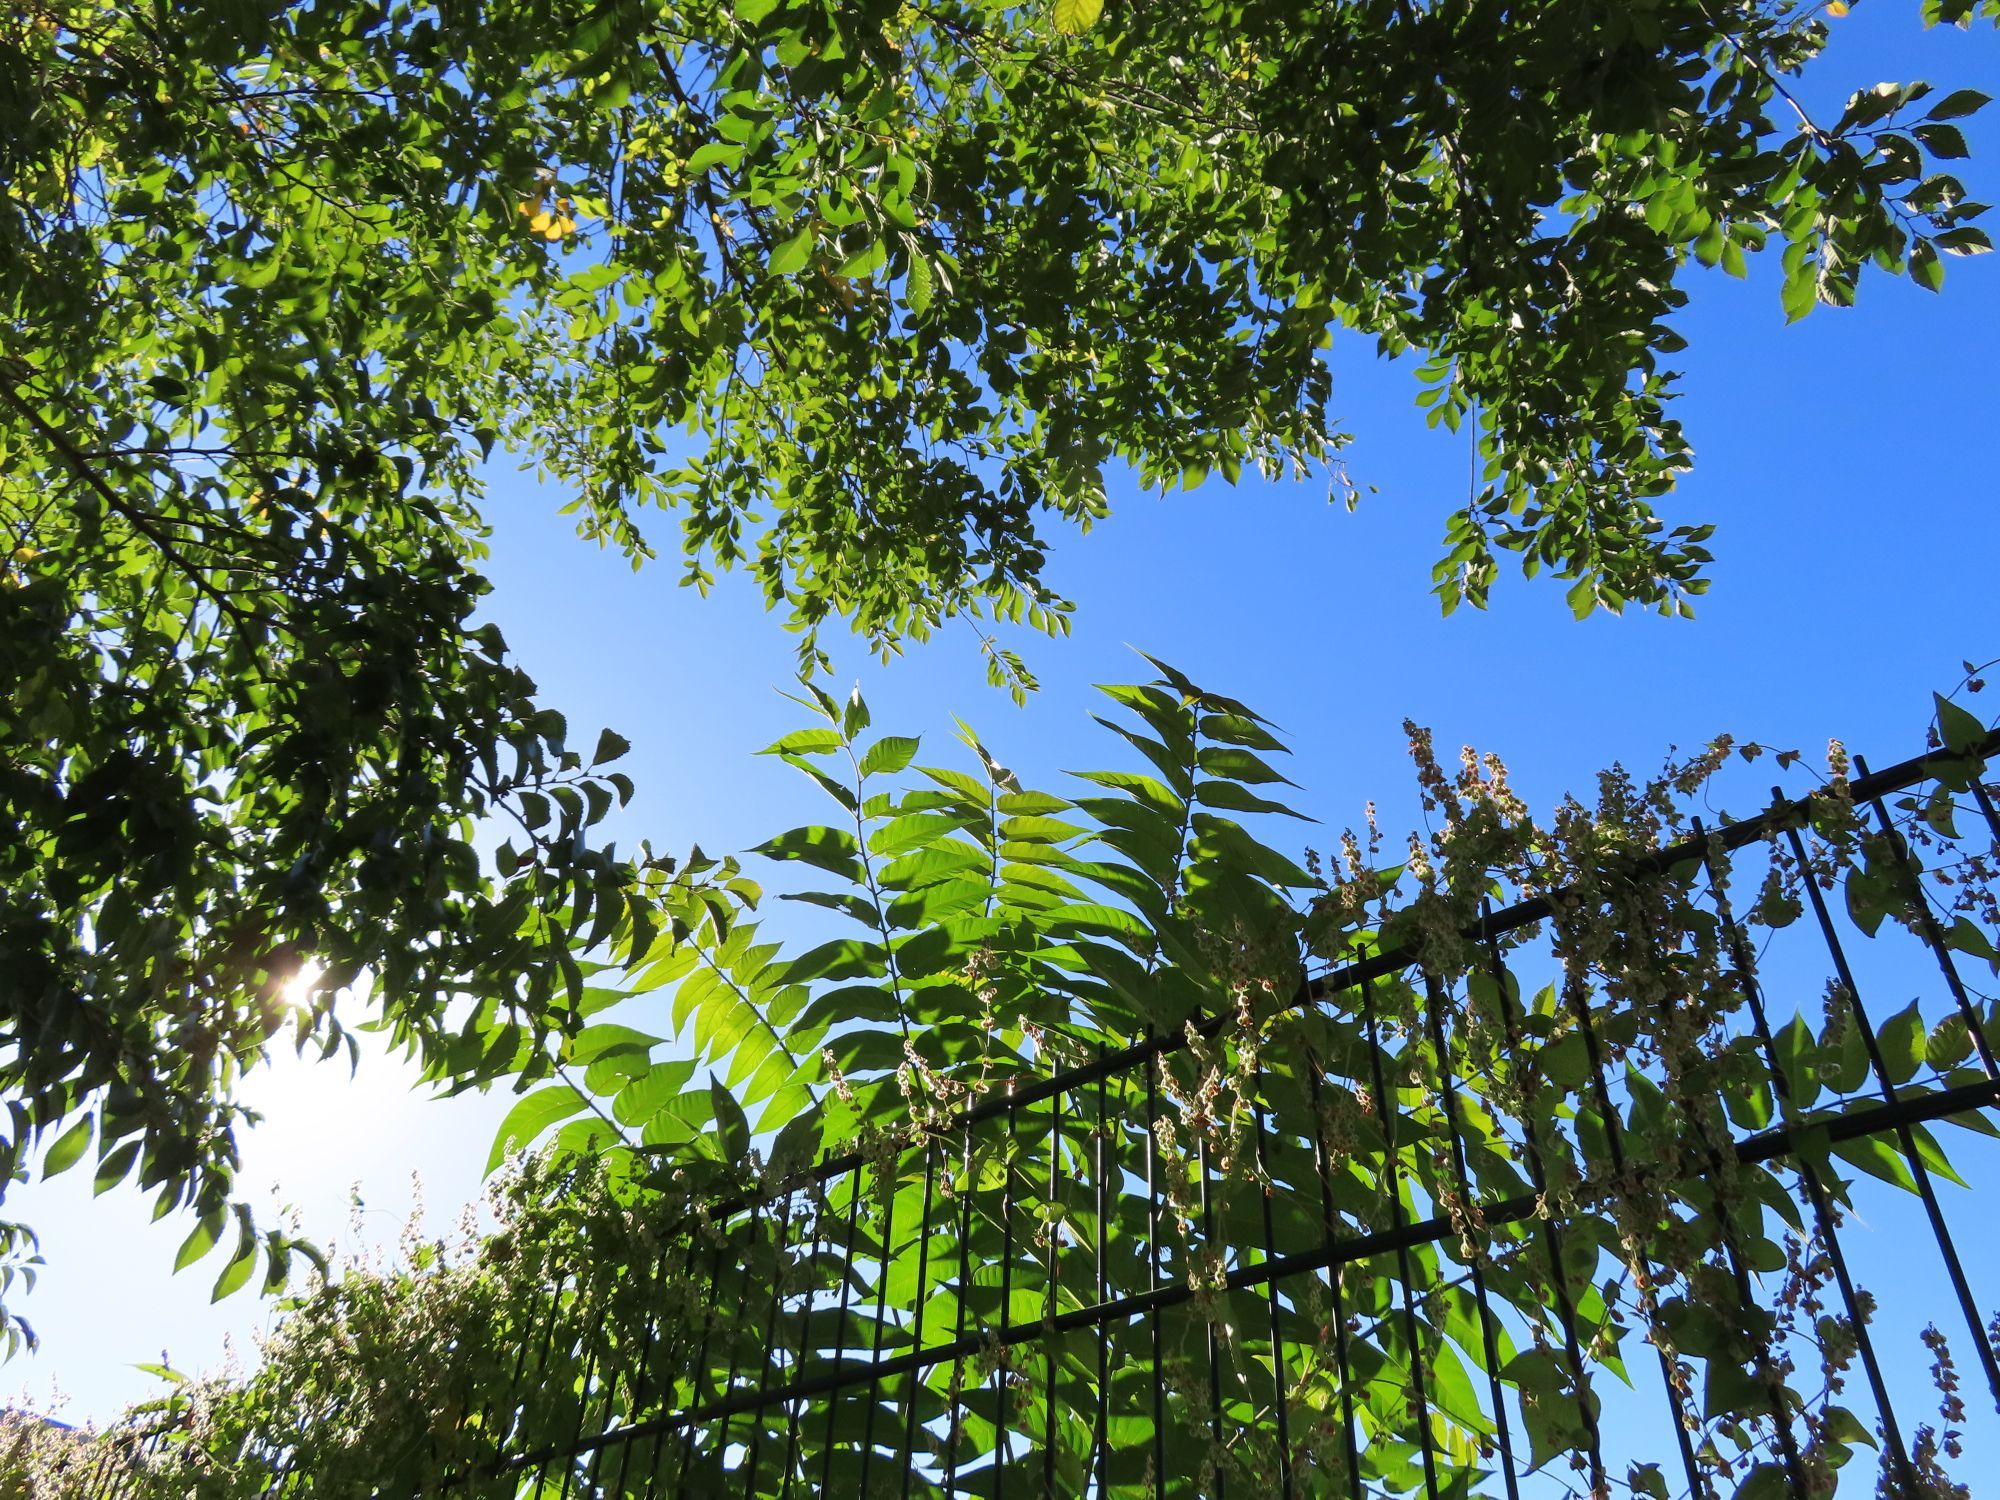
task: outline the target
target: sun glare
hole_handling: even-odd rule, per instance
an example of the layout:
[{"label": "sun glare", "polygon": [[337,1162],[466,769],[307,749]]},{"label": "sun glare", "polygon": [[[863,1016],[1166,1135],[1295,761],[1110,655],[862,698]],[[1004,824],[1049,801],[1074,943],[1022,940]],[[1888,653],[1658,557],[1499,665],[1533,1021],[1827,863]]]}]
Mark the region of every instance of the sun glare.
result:
[{"label": "sun glare", "polygon": [[281,991],[282,1000],[287,1006],[300,1007],[308,1005],[311,999],[313,988],[325,972],[324,966],[313,960],[307,959],[291,978],[286,981]]}]

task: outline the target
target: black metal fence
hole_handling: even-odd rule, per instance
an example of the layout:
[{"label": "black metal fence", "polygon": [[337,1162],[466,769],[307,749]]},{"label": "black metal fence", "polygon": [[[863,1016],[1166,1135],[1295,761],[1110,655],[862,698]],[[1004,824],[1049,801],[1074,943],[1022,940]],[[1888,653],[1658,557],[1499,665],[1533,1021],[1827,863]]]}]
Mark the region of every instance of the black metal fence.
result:
[{"label": "black metal fence", "polygon": [[[1760,849],[1805,858],[1793,803],[1638,860],[1627,875],[1704,893],[1727,993],[1700,1065],[1715,1069],[1717,1114],[1704,1125],[1656,1062],[1679,1005],[1672,954],[1657,1000],[1572,1012],[1561,984],[1530,993],[1561,898],[1492,909],[1468,932],[1478,963],[1453,987],[1427,976],[1407,947],[1312,977],[1290,1004],[1303,1024],[1260,1053],[1232,1015],[1107,1048],[892,1142],[855,1150],[667,1236],[649,1265],[580,1265],[550,1287],[506,1389],[472,1419],[508,1457],[445,1481],[455,1494],[556,1496],[1090,1496],[1811,1495],[1922,1494],[1962,1432],[1983,1440],[1989,1414],[1959,1415],[1931,1379],[1940,1347],[1966,1352],[1973,1407],[2000,1406],[1992,1314],[1975,1281],[1994,1249],[1956,1237],[1944,1204],[1955,1177],[1993,1157],[1994,1009],[1935,910],[1868,943],[1811,879],[1803,917],[1760,953],[1711,879],[1718,850],[1733,853],[1739,890]],[[1891,799],[1951,771],[1936,755],[1856,778],[1854,804],[1883,828]],[[1963,808],[2000,836],[1989,790],[1961,776]],[[1892,857],[1917,888],[1911,850],[1895,840]],[[1926,1127],[1951,1121],[1951,1151]],[[1917,994],[1897,1027],[1884,1013]]]}]

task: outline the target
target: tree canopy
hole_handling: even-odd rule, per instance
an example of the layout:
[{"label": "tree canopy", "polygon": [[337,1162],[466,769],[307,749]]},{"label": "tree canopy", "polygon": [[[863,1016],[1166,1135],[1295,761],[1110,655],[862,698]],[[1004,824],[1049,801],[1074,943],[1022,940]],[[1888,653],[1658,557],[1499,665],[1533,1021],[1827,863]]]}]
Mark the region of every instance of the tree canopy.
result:
[{"label": "tree canopy", "polygon": [[[1937,286],[1944,254],[1987,248],[1951,163],[1982,94],[1892,83],[1858,92],[1838,119],[1809,119],[1788,83],[1820,53],[1831,10],[1707,0],[1175,5],[613,0],[411,4],[27,0],[0,22],[0,662],[0,826],[0,1087],[11,1108],[0,1174],[20,1169],[48,1131],[61,1165],[98,1146],[101,1183],[137,1178],[202,1214],[201,1247],[226,1229],[234,1075],[282,1028],[334,1045],[333,996],[365,973],[396,1034],[442,1076],[475,1080],[541,1056],[534,1034],[577,1024],[588,950],[653,923],[637,860],[593,847],[586,833],[627,792],[610,734],[587,757],[478,616],[483,465],[504,449],[563,485],[586,535],[644,558],[653,509],[676,511],[688,581],[744,566],[818,660],[817,627],[838,619],[890,650],[963,613],[1062,632],[1069,608],[1044,576],[1048,532],[1103,516],[1110,467],[1157,486],[1326,469],[1339,445],[1323,348],[1341,328],[1422,357],[1418,398],[1441,424],[1474,424],[1482,483],[1448,522],[1436,584],[1445,604],[1485,601],[1502,552],[1567,579],[1575,607],[1684,609],[1701,588],[1707,529],[1654,514],[1691,450],[1669,406],[1683,268],[1779,251],[1790,312],[1851,299],[1867,263]],[[1992,20],[1996,0],[1926,0],[1927,24]],[[495,869],[471,843],[476,818],[518,824]],[[248,1278],[257,1242],[246,1216],[226,1283]],[[1019,685],[1026,668],[995,642],[992,671]]]}]

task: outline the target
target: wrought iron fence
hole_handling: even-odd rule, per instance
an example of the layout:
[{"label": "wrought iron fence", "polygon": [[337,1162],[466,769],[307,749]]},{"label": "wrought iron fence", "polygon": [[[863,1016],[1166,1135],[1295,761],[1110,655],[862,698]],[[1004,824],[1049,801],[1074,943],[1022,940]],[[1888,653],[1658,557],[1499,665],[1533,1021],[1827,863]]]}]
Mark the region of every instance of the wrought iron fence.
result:
[{"label": "wrought iron fence", "polygon": [[[1967,980],[1961,951],[1927,905],[1911,929],[1883,928],[1899,956],[1856,963],[1853,921],[1807,881],[1806,951],[1756,953],[1726,898],[1709,900],[1730,993],[1716,1052],[1756,1061],[1758,1084],[1723,1091],[1725,1133],[1690,1122],[1663,1153],[1659,1120],[1676,1116],[1643,1037],[1672,1011],[1570,1009],[1559,987],[1530,993],[1562,895],[1490,910],[1466,933],[1479,961],[1456,987],[1427,975],[1409,946],[1372,954],[1303,983],[1291,1006],[1314,1023],[1280,1053],[1244,1052],[1224,1015],[1094,1052],[897,1140],[853,1150],[665,1233],[650,1264],[578,1264],[549,1287],[506,1388],[468,1418],[506,1457],[447,1477],[447,1491],[478,1496],[1212,1496],[1828,1495],[1850,1457],[1856,1492],[1926,1495],[1943,1432],[1915,1345],[1917,1319],[1938,1316],[2000,1407],[1991,1312],[1942,1202],[1956,1170],[1927,1126],[1950,1121],[1976,1160],[2000,1102],[1993,1004]],[[1795,803],[1634,860],[1629,878],[1704,888],[1719,852],[1804,855]],[[1853,1254],[1857,1207],[1898,1234],[1900,1290],[1937,1286],[1905,1328],[1875,1303]],[[1952,758],[1931,755],[1853,781],[1855,805],[1886,828],[1888,799],[1950,772]],[[1554,1082],[1512,1118],[1494,1078],[1465,1076],[1485,1048]],[[1916,1035],[1885,1051],[1882,974],[1924,990]],[[1233,1134],[1198,1128],[1220,1088],[1243,1102]],[[1989,790],[1962,776],[1959,789],[2000,841]],[[311,1476],[292,1475],[274,1492],[311,1494]],[[1828,1017],[1818,1035],[1798,1017],[1815,1005]]]}]

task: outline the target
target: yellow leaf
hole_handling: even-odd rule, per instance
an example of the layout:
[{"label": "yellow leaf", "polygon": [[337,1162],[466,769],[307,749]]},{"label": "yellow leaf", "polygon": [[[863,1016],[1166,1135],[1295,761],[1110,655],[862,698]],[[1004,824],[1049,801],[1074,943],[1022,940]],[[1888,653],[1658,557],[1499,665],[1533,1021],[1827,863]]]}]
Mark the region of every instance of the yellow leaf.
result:
[{"label": "yellow leaf", "polygon": [[1069,34],[1079,34],[1092,28],[1101,16],[1104,0],[1054,0],[1053,17],[1057,30]]},{"label": "yellow leaf", "polygon": [[1850,7],[1845,0],[1829,0],[1826,10],[1829,15],[1835,18],[1842,18],[1848,15],[1850,11]]},{"label": "yellow leaf", "polygon": [[538,233],[546,233],[554,220],[554,216],[546,209],[535,214],[530,221],[530,229]]}]

